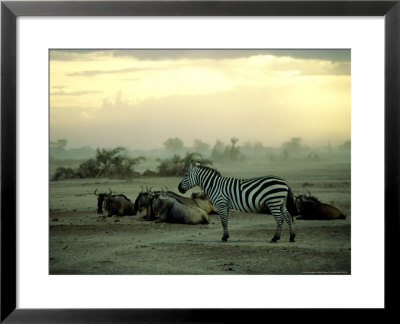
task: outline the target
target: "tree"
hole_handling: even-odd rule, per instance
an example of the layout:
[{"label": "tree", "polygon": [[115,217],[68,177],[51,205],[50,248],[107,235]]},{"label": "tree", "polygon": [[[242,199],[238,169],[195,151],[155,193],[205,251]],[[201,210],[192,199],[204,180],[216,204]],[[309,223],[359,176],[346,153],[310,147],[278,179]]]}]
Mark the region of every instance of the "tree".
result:
[{"label": "tree", "polygon": [[67,140],[65,139],[58,139],[56,142],[52,141],[50,141],[50,148],[59,149],[65,149],[65,148],[67,144]]},{"label": "tree", "polygon": [[96,160],[99,166],[98,172],[96,177],[103,176],[125,176],[130,177],[134,175],[134,169],[133,167],[141,161],[145,159],[144,157],[132,158],[128,156],[125,148],[121,147],[115,147],[117,148],[106,150],[108,149],[96,149]]},{"label": "tree", "polygon": [[55,180],[59,180],[73,178],[96,178],[102,176],[130,178],[138,174],[138,173],[134,171],[134,166],[146,159],[142,157],[133,158],[128,156],[125,148],[121,147],[119,147],[112,149],[103,149],[97,148],[96,153],[96,159],[89,159],[79,165],[78,169],[66,168],[61,167],[57,169],[52,179]]},{"label": "tree", "polygon": [[55,172],[55,173],[52,178],[52,180],[61,180],[75,178],[75,172],[72,168],[58,167]]},{"label": "tree", "polygon": [[187,152],[183,158],[175,154],[172,158],[166,159],[156,159],[161,164],[157,167],[161,176],[183,176],[185,172],[188,168],[192,160],[196,161],[200,160],[202,165],[207,165],[211,164],[211,161],[203,158],[201,154],[195,152],[193,153]]},{"label": "tree", "polygon": [[202,140],[195,139],[194,142],[193,147],[195,151],[205,153],[203,152],[207,152],[210,148],[210,145],[201,141]]},{"label": "tree", "polygon": [[239,139],[235,138],[231,138],[231,147],[226,147],[224,154],[224,157],[232,160],[236,160],[240,155],[240,150],[236,147],[235,146],[239,140]]},{"label": "tree", "polygon": [[177,138],[170,138],[166,140],[163,144],[165,147],[167,149],[175,153],[177,151],[183,148],[184,146],[183,141],[180,139],[176,137]]},{"label": "tree", "polygon": [[222,158],[225,149],[225,145],[219,140],[217,140],[211,152],[211,156],[213,159],[218,160]]},{"label": "tree", "polygon": [[115,148],[110,150],[97,148],[96,153],[96,160],[99,165],[99,169],[98,174],[95,176],[98,177],[101,175],[109,175],[110,173],[110,167],[117,155],[125,150],[123,147],[117,147]]},{"label": "tree", "polygon": [[264,145],[260,142],[255,142],[254,144],[254,148],[256,152],[261,151],[265,150],[265,149]]},{"label": "tree", "polygon": [[92,178],[96,177],[99,172],[99,162],[94,159],[90,159],[86,161],[82,163],[81,163],[78,169],[75,173],[80,178]]},{"label": "tree", "polygon": [[297,155],[300,153],[301,147],[301,138],[297,137],[293,137],[289,142],[286,142],[282,144],[282,148],[284,156],[286,159],[291,155]]},{"label": "tree", "polygon": [[238,147],[236,147],[236,144],[240,141],[236,137],[232,137],[234,138],[231,138],[231,146],[225,145],[220,141],[218,139],[217,141],[213,148],[211,153],[211,157],[216,160],[221,160],[225,159],[236,160],[240,157],[240,151]]},{"label": "tree", "polygon": [[238,139],[234,137],[235,138],[231,138],[232,149],[233,148],[235,148],[235,146],[239,140],[240,139]]},{"label": "tree", "polygon": [[62,158],[65,153],[66,153],[66,149],[65,148],[67,144],[67,140],[65,139],[58,139],[56,142],[52,141],[50,141],[50,156],[52,156],[54,158]]}]

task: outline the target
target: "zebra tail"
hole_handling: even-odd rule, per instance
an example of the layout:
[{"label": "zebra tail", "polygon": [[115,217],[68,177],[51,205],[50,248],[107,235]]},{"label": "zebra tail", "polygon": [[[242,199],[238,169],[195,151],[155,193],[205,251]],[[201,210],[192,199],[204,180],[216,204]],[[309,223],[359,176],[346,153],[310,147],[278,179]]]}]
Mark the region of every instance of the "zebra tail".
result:
[{"label": "zebra tail", "polygon": [[290,188],[288,188],[288,195],[286,201],[286,207],[290,214],[291,214],[292,220],[293,222],[293,217],[299,215],[299,213],[295,205],[294,195],[293,194]]}]

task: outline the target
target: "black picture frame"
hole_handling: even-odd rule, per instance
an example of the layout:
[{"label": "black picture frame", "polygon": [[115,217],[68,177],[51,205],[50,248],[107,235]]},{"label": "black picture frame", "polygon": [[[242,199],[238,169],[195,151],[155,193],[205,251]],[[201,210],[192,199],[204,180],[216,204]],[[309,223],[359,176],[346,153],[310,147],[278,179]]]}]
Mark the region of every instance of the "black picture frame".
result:
[{"label": "black picture frame", "polygon": [[[395,298],[399,281],[396,267],[392,267],[391,260],[398,255],[395,241],[399,235],[399,212],[400,208],[399,183],[399,158],[400,58],[400,0],[390,1],[266,1],[255,1],[85,1],[5,1],[1,3],[1,318],[1,322],[10,323],[87,323],[91,322],[112,323],[145,323],[152,322],[168,323],[235,322],[243,315],[256,319],[259,315],[267,321],[270,316],[269,310],[236,310],[218,309],[210,310],[162,309],[16,309],[16,276],[16,147],[16,36],[16,20],[18,16],[384,16],[385,20],[385,182],[385,203],[382,207],[385,211],[385,312],[395,309]],[[373,188],[371,188],[371,197],[366,197],[366,201],[373,198]]]}]

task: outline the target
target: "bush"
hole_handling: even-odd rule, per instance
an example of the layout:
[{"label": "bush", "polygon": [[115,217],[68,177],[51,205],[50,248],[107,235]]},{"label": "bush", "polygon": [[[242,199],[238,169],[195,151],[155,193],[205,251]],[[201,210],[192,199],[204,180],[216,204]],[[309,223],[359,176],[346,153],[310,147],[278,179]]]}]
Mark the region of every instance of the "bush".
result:
[{"label": "bush", "polygon": [[99,166],[98,162],[94,159],[90,159],[80,164],[80,165],[76,172],[77,177],[82,178],[92,178],[96,177],[99,172]]},{"label": "bush", "polygon": [[90,159],[84,162],[76,169],[60,167],[56,171],[52,179],[53,180],[60,180],[74,178],[86,178],[109,177],[131,178],[140,175],[134,171],[134,166],[146,159],[144,157],[132,158],[127,156],[126,149],[121,147],[118,147],[110,150],[104,149],[97,149],[96,159]]},{"label": "bush", "polygon": [[215,160],[227,160],[236,161],[244,158],[241,154],[240,150],[236,145],[239,140],[236,138],[231,138],[231,146],[225,145],[222,142],[218,140],[213,148],[211,153],[211,157]]},{"label": "bush", "polygon": [[203,165],[208,165],[213,163],[210,160],[204,159],[201,154],[197,153],[188,153],[182,159],[179,155],[175,155],[171,158],[167,159],[156,159],[161,164],[157,168],[159,171],[159,175],[164,176],[183,176],[192,160],[200,160]]},{"label": "bush", "polygon": [[59,167],[56,170],[54,176],[53,174],[52,180],[59,180],[70,179],[76,177],[74,169],[71,168]]}]

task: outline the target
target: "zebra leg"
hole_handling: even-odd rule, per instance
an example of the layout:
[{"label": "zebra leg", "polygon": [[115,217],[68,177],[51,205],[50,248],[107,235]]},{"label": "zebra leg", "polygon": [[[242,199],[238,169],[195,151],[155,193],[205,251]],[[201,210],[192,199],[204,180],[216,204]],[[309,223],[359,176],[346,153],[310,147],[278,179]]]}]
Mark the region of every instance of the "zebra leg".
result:
[{"label": "zebra leg", "polygon": [[283,217],[288,224],[289,226],[290,238],[290,242],[295,242],[295,231],[293,225],[291,221],[292,217],[288,210],[287,210],[286,206],[286,202],[284,202],[284,203],[282,206],[282,211]]},{"label": "zebra leg", "polygon": [[281,209],[280,205],[268,205],[269,208],[276,221],[277,225],[273,238],[269,241],[272,243],[276,243],[280,238],[281,230],[284,220],[284,219],[282,216]]},{"label": "zebra leg", "polygon": [[217,208],[220,218],[223,229],[223,235],[221,239],[222,242],[226,242],[227,241],[229,237],[228,228],[228,209],[226,205],[219,205]]}]

